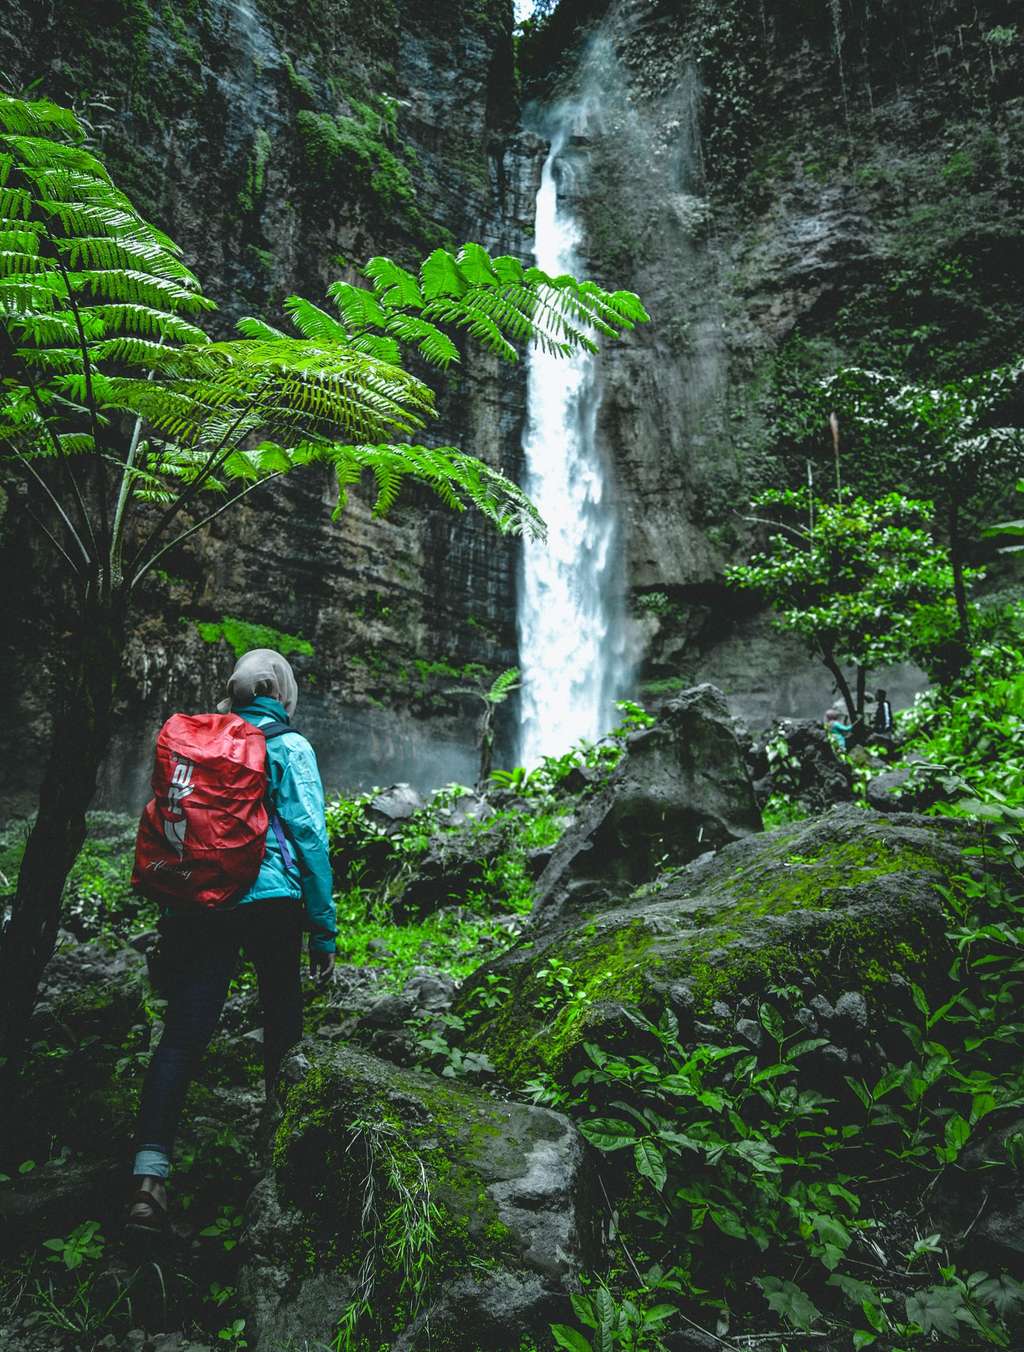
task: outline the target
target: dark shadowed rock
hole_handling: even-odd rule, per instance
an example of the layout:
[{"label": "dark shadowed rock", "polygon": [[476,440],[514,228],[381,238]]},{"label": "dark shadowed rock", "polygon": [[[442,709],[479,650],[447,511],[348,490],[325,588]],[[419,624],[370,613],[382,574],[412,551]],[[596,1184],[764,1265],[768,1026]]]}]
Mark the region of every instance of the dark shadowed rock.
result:
[{"label": "dark shadowed rock", "polygon": [[[754,752],[753,771],[760,787],[759,802],[772,791],[786,794],[803,805],[809,813],[821,813],[837,803],[852,801],[853,776],[851,766],[837,755],[831,738],[822,725],[814,720],[796,720],[784,719],[775,725]],[[781,740],[785,743],[785,757],[768,756],[768,748]]]},{"label": "dark shadowed rock", "polygon": [[582,806],[537,882],[535,915],[543,925],[553,922],[570,901],[570,892],[584,882],[599,881],[620,891],[653,878],[661,866],[687,863],[700,854],[760,830],[761,823],[742,751],[723,695],[707,683],[688,690],[665,706],[656,725],[630,736],[625,754],[607,785]]},{"label": "dark shadowed rock", "polygon": [[[377,1242],[374,1307],[387,1309],[402,1281],[380,1227],[398,1200],[396,1178],[435,1208],[429,1282],[421,1305],[392,1347],[407,1350],[436,1346],[517,1348],[526,1333],[542,1334],[563,1309],[580,1269],[595,1258],[595,1239],[585,1201],[584,1146],[568,1119],[546,1109],[502,1102],[429,1074],[403,1070],[345,1047],[295,1053],[286,1065],[285,1116],[277,1132],[271,1169],[252,1195],[248,1207],[239,1288],[251,1317],[250,1329],[260,1350],[329,1343],[356,1288],[355,1276],[370,1246]],[[374,1202],[368,1220],[362,1215],[369,1179]],[[471,1261],[486,1252],[486,1269]]]},{"label": "dark shadowed rock", "polygon": [[544,1068],[560,1076],[574,1071],[582,1043],[603,1035],[637,1041],[628,1013],[635,1009],[654,1016],[671,1006],[686,1033],[737,1035],[735,1010],[750,1010],[745,998],[762,996],[771,985],[790,984],[805,988],[805,1026],[828,1038],[832,1050],[821,1055],[835,1062],[876,1053],[878,1029],[908,1004],[908,983],[913,980],[928,991],[946,991],[952,954],[941,887],[966,866],[960,850],[968,835],[957,822],[904,815],[879,816],[848,805],[826,815],[728,844],[711,861],[701,860],[583,916],[565,911],[548,925],[529,929],[524,942],[473,975],[460,992],[455,1012],[472,1006],[474,988],[494,972],[512,989],[505,1005],[470,1030],[465,1046],[486,1052],[500,1071],[516,1081]]}]

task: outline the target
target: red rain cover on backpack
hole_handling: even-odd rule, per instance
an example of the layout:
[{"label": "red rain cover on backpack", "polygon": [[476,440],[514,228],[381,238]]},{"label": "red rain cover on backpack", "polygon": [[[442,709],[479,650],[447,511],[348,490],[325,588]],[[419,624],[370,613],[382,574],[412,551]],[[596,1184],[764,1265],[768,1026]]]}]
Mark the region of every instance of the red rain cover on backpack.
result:
[{"label": "red rain cover on backpack", "polygon": [[214,909],[231,903],[256,879],[265,852],[268,818],[265,797],[267,789],[266,742],[261,730],[235,714],[177,715],[171,716],[158,734],[152,785],[154,796],[143,811],[138,833],[132,885],[153,900],[172,906]]}]

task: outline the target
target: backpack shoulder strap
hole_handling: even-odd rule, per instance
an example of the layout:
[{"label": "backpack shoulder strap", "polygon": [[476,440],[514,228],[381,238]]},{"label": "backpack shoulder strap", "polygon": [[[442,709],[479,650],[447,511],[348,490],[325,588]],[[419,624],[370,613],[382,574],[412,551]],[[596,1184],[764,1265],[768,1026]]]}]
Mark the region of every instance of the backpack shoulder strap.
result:
[{"label": "backpack shoulder strap", "polygon": [[[279,818],[268,798],[269,816],[269,830],[273,833],[283,858],[286,868],[290,870],[295,866],[295,857],[289,845]],[[269,741],[286,733],[296,731],[289,722],[275,721],[262,726],[256,725],[259,731],[263,733],[265,740]]]},{"label": "backpack shoulder strap", "polygon": [[297,730],[290,723],[277,721],[263,725],[257,729],[264,734],[265,740],[270,740],[289,732],[296,732]]}]

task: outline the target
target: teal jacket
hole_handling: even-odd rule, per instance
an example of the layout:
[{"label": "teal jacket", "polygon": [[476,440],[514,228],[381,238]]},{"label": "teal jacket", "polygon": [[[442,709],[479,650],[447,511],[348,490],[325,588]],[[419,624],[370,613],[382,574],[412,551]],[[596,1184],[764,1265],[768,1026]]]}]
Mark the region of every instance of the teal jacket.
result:
[{"label": "teal jacket", "polygon": [[845,752],[847,747],[847,737],[853,732],[853,724],[846,724],[840,721],[832,721],[828,726],[828,730],[830,735],[836,744],[838,749]]},{"label": "teal jacket", "polygon": [[[311,950],[332,954],[336,946],[337,929],[325,813],[324,794],[314,751],[306,739],[297,732],[286,732],[267,741],[267,765],[270,803],[280,823],[294,859],[291,867],[287,867],[274,831],[268,831],[265,855],[257,879],[237,903],[242,904],[265,898],[290,897],[304,901]],[[231,710],[255,726],[289,721],[283,705],[273,698],[258,695],[249,705]]]}]

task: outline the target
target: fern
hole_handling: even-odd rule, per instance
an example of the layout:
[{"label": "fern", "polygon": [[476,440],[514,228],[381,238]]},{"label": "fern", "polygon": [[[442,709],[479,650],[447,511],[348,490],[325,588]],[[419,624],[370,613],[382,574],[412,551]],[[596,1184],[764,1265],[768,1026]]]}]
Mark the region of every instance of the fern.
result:
[{"label": "fern", "polygon": [[[552,278],[507,256],[492,257],[477,243],[429,254],[416,275],[383,257],[369,260],[362,287],[338,280],[327,291],[334,312],[296,295],[284,302],[289,329],[246,317],[233,341],[211,342],[200,321],[212,307],[172,240],[142,218],[88,146],[74,114],[44,100],[31,102],[0,95],[0,326],[7,396],[0,414],[0,451],[28,474],[38,524],[69,566],[83,595],[127,593],[164,553],[259,485],[312,462],[327,464],[338,483],[340,513],[352,488],[371,479],[375,516],[392,510],[407,479],[420,483],[456,512],[476,507],[501,531],[540,534],[544,525],[522,490],[480,459],[451,447],[423,445],[421,434],[436,416],[434,390],[403,364],[408,350],[441,371],[461,361],[460,333],[510,362],[530,340],[558,353],[594,347],[598,338],[621,334],[647,318],[637,297],[566,277]],[[223,502],[202,512],[201,494],[220,494]]]}]

